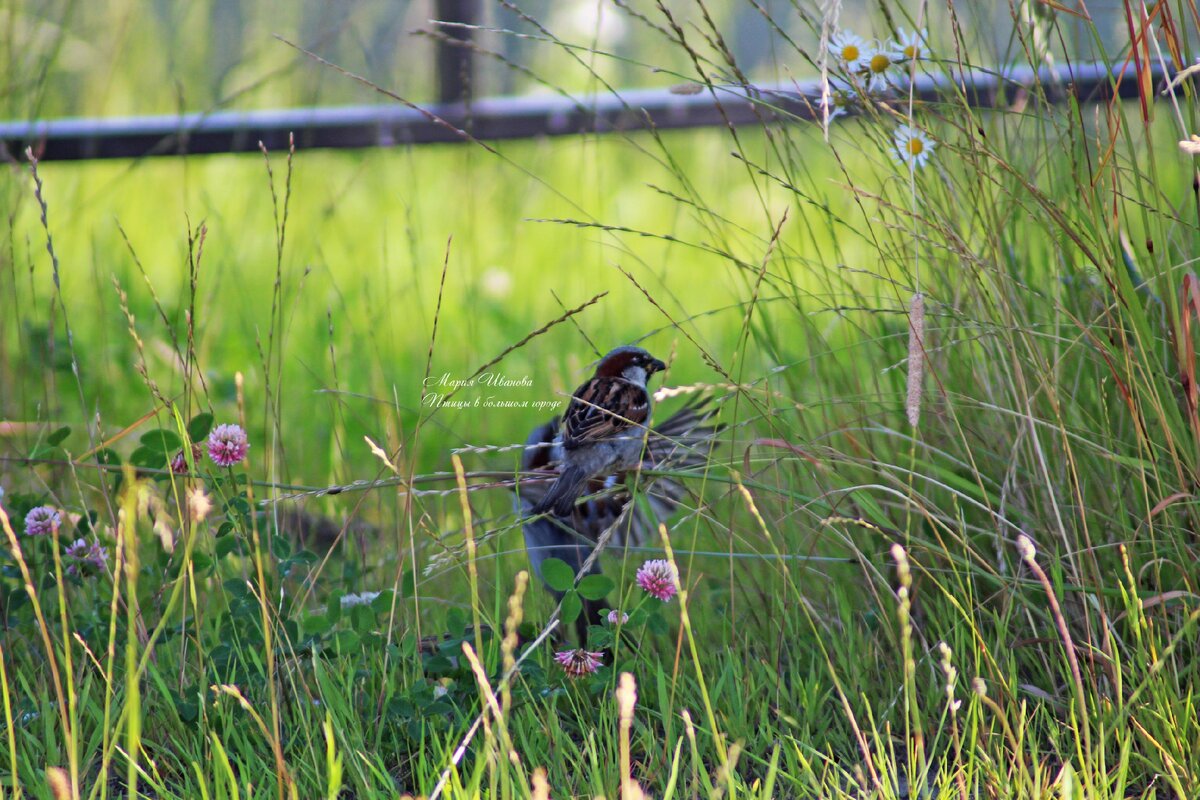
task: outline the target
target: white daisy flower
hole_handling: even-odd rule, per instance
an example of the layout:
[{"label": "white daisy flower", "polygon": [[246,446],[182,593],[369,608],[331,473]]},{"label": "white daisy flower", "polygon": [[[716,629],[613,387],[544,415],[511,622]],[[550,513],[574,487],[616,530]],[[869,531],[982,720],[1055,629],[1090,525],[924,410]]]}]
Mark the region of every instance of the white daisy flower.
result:
[{"label": "white daisy flower", "polygon": [[902,166],[917,168],[923,167],[929,159],[936,145],[934,141],[925,133],[919,129],[908,125],[900,125],[894,135],[895,155]]},{"label": "white daisy flower", "polygon": [[867,89],[871,92],[882,92],[889,88],[896,73],[898,64],[903,58],[901,54],[890,49],[890,45],[879,44],[868,51],[864,58],[864,65],[867,71]]},{"label": "white daisy flower", "polygon": [[362,605],[367,605],[374,601],[380,594],[380,592],[365,591],[357,594],[348,594],[343,596],[340,601],[342,609],[346,609]]},{"label": "white daisy flower", "polygon": [[829,92],[828,97],[821,97],[817,103],[823,119],[826,113],[829,121],[846,114],[853,101],[854,93],[853,87],[845,81],[829,76]]},{"label": "white daisy flower", "polygon": [[888,45],[895,50],[902,60],[918,60],[928,57],[929,52],[925,42],[928,33],[923,29],[909,33],[903,28],[898,28],[896,40]]},{"label": "white daisy flower", "polygon": [[861,70],[865,65],[863,59],[870,49],[867,42],[862,38],[848,30],[843,30],[831,37],[829,45],[829,52],[847,71],[854,72]]},{"label": "white daisy flower", "polygon": [[822,121],[826,119],[831,122],[846,113],[844,104],[839,102],[839,97],[836,95],[832,95],[828,98],[821,98],[819,105],[821,112],[821,118],[817,121]]}]

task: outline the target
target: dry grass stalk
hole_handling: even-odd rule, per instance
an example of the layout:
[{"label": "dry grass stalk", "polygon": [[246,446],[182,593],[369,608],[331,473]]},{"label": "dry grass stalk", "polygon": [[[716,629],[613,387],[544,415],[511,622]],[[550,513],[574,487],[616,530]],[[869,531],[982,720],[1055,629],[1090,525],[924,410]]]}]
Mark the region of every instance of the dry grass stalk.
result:
[{"label": "dry grass stalk", "polygon": [[547,778],[547,774],[544,767],[537,767],[533,772],[531,781],[532,785],[532,800],[550,800],[550,790]]},{"label": "dry grass stalk", "polygon": [[645,796],[631,773],[630,731],[637,699],[636,682],[631,673],[622,672],[616,693],[619,721],[620,765],[622,778],[621,787],[621,800],[640,800]]},{"label": "dry grass stalk", "polygon": [[908,368],[907,382],[906,407],[907,419],[913,427],[917,427],[919,423],[923,392],[923,382],[925,355],[924,335],[925,313],[923,292],[916,292],[911,299],[909,313]]}]

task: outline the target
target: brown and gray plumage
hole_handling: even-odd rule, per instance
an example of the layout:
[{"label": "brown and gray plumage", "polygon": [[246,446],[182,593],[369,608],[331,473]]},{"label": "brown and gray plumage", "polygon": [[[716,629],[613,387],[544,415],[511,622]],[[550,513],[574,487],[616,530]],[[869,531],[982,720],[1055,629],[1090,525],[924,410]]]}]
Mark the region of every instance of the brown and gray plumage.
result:
[{"label": "brown and gray plumage", "polygon": [[651,413],[651,398],[647,388],[648,377],[665,369],[665,364],[640,347],[626,346],[613,349],[598,362],[594,376],[576,390],[566,410],[554,457],[559,463],[558,477],[546,493],[532,508],[533,515],[550,512],[559,517],[570,517],[575,502],[593,478],[632,469],[640,462],[646,436],[645,424]]},{"label": "brown and gray plumage", "polygon": [[[565,515],[528,518],[544,501],[550,487],[546,482],[523,482],[514,501],[515,511],[526,520],[522,524],[526,548],[536,575],[542,578],[542,565],[547,558],[560,558],[578,574],[602,534],[620,520],[609,541],[609,547],[639,546],[656,539],[658,526],[675,512],[688,491],[677,478],[666,476],[643,480],[642,489],[648,509],[635,503],[624,520],[620,517],[632,499],[625,482],[629,472],[639,469],[698,471],[707,463],[720,427],[711,421],[718,408],[705,400],[689,403],[648,433],[644,451],[631,467],[608,475],[596,475],[585,481],[581,492],[588,496]],[[557,417],[533,430],[522,459],[522,469],[525,473],[558,469],[560,423]],[[586,604],[581,626],[598,621],[599,604]],[[591,574],[599,572],[598,561],[587,571]]]}]

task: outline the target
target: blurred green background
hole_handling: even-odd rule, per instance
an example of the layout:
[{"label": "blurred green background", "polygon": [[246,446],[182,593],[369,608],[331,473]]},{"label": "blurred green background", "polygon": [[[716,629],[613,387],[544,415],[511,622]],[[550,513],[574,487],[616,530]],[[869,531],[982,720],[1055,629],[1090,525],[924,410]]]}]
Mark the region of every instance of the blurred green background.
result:
[{"label": "blurred green background", "polygon": [[[331,3],[315,0],[248,3],[241,0],[205,0],[198,2],[116,0],[100,3],[54,0],[45,3],[20,1],[8,3],[0,22],[5,33],[5,117],[144,114],[227,107],[250,108],[364,102],[363,88],[311,62],[273,37],[282,36],[415,101],[434,100],[433,42],[435,3],[377,0]],[[611,52],[616,59],[582,52],[581,58],[622,86],[661,84],[651,67],[686,67],[686,56],[663,46],[660,34],[608,2],[540,2],[520,4],[520,11],[569,44]],[[478,46],[488,54],[479,58],[479,94],[518,93],[539,89],[536,79],[511,68],[514,63],[552,81],[554,86],[573,91],[595,86],[585,70],[513,9],[497,2],[479,2]],[[731,44],[747,52],[747,66],[766,66],[772,54],[760,47],[771,39],[771,26],[749,5],[721,2],[711,6],[719,21],[737,32]],[[684,24],[699,13],[692,3],[672,3]],[[501,29],[535,35],[536,40],[505,34]],[[652,13],[654,4],[634,4],[633,9]],[[786,3],[766,3],[782,13]]]},{"label": "blurred green background", "polygon": [[[174,0],[8,0],[0,9],[1,117],[10,118],[172,113],[223,108],[242,109],[369,102],[374,99],[360,86],[309,60],[273,37],[279,35],[416,102],[435,99],[432,32],[437,14],[434,1],[354,0],[332,3],[321,0],[200,0],[191,3]],[[516,5],[480,0],[478,95],[564,90],[574,92],[600,89],[596,75],[618,88],[667,86],[675,81],[661,71],[692,72],[688,56],[638,15],[666,28],[656,2],[595,0],[535,0]],[[754,81],[785,81],[815,73],[795,48],[814,54],[820,23],[810,7],[787,0],[718,0],[704,4],[673,0],[661,3],[684,32],[702,45],[703,8],[708,12],[743,71]],[[1006,64],[1014,55],[1014,24],[1008,3],[964,3],[953,8],[976,63]],[[1129,37],[1120,0],[1087,3],[1095,28],[1065,13],[1060,21],[1072,38],[1068,45],[1076,58],[1096,58],[1098,42],[1111,52]],[[891,20],[904,27],[917,6],[861,1],[839,3],[843,21],[867,33],[858,20]],[[936,42],[949,29],[950,16],[943,4],[928,4],[928,24]],[[1040,4],[1033,3],[1020,14],[1038,15]]]},{"label": "blurred green background", "polygon": [[[449,265],[431,374],[464,377],[531,331],[599,292],[610,292],[600,303],[504,359],[497,370],[534,381],[532,388],[504,390],[514,400],[559,401],[583,379],[595,352],[643,337],[655,353],[676,355],[669,382],[719,381],[687,337],[732,365],[755,270],[728,268],[730,260],[757,266],[785,208],[791,213],[764,297],[784,296],[810,311],[823,342],[854,341],[860,320],[843,309],[898,310],[905,300],[887,277],[896,264],[879,263],[880,233],[850,189],[878,186],[896,171],[879,129],[850,120],[835,127],[836,161],[817,129],[792,129],[783,149],[760,130],[744,131],[735,156],[725,130],[595,136],[499,143],[494,152],[467,145],[296,154],[279,279],[282,323],[278,410],[265,409],[265,371],[277,268],[275,214],[283,208],[286,153],[273,153],[274,193],[260,155],[41,165],[50,226],[61,269],[61,295],[57,297],[28,169],[10,164],[0,196],[7,231],[0,279],[1,417],[44,424],[0,441],[11,453],[27,452],[53,424],[76,425],[67,449],[78,452],[136,420],[153,406],[113,284],[127,292],[150,377],[170,396],[184,383],[169,341],[186,336],[189,230],[207,229],[198,275],[195,336],[212,403],[219,413],[234,414],[234,373],[245,374],[249,425],[263,442],[277,410],[285,420],[278,480],[309,485],[353,480],[375,465],[362,443],[363,434],[397,448],[415,424],[443,262]],[[3,9],[4,115],[12,119],[377,102],[379,95],[274,39],[276,33],[417,102],[433,98],[432,2],[114,2],[12,2]],[[653,6],[542,2],[513,7],[482,2],[482,26],[524,34],[479,31],[477,65],[479,94],[600,89],[599,77],[618,87],[670,86],[695,73],[687,55],[638,18]],[[785,80],[814,74],[796,49],[815,52],[814,21],[787,2],[709,4],[742,68],[756,80]],[[451,446],[518,443],[546,411],[443,409],[403,459],[421,471],[447,469]],[[956,9],[981,61],[1005,64],[1015,47],[1008,10],[971,5]],[[813,343],[783,331],[742,356],[747,376],[813,358]],[[893,365],[898,339],[857,339],[854,355]],[[909,24],[902,10],[848,2],[841,13]],[[679,26],[697,38],[702,5],[666,3]],[[1121,34],[1114,4],[1096,8],[1099,33]],[[819,380],[795,384],[796,401],[819,403],[825,394]],[[901,376],[893,370],[876,386],[898,410]],[[82,392],[71,377],[64,317],[71,324]],[[780,170],[805,187],[802,201],[763,170]],[[928,22],[934,43],[949,19],[935,7]],[[541,221],[565,219],[630,229],[624,232]],[[511,463],[511,457],[483,456],[474,467]],[[1092,47],[1082,36],[1070,45],[1078,56]]]}]

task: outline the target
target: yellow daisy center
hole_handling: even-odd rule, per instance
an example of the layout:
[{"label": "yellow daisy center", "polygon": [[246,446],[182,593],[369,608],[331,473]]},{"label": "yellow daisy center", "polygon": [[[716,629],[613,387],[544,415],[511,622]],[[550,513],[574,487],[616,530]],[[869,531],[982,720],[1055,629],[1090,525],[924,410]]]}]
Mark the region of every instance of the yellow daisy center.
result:
[{"label": "yellow daisy center", "polygon": [[841,56],[844,61],[851,62],[858,59],[860,55],[860,50],[856,45],[850,44],[843,47],[841,51]]},{"label": "yellow daisy center", "polygon": [[907,59],[915,59],[919,54],[919,47],[915,44],[910,44],[904,48],[903,52]]},{"label": "yellow daisy center", "polygon": [[881,73],[887,70],[891,66],[891,61],[887,55],[883,54],[876,54],[870,59],[869,66],[872,72]]},{"label": "yellow daisy center", "polygon": [[906,147],[910,155],[914,156],[918,156],[925,150],[925,144],[920,138],[913,138],[908,140]]}]

